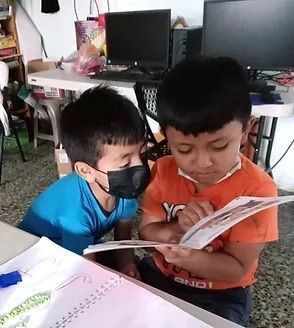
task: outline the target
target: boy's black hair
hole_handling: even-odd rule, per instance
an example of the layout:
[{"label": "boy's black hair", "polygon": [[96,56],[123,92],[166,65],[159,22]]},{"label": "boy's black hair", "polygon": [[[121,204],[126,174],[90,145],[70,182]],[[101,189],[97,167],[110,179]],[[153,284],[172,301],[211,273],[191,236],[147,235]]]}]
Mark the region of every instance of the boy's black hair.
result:
[{"label": "boy's black hair", "polygon": [[160,88],[158,94],[158,114],[159,122],[163,131],[169,126],[173,127],[185,134],[192,134],[196,136],[200,133],[207,132],[212,132],[222,128],[226,124],[234,120],[237,120],[244,124],[249,120],[251,113],[251,103],[247,83],[247,79],[244,71],[240,65],[233,59],[225,57],[211,58],[213,57],[200,57],[193,60],[181,62],[167,75]]},{"label": "boy's black hair", "polygon": [[86,91],[75,101],[67,105],[62,112],[61,119],[61,141],[72,163],[81,161],[93,166],[103,156],[103,145],[131,144],[135,144],[144,140],[145,136],[145,128],[144,123],[135,105],[125,97],[117,93],[115,90],[105,86],[99,86]]}]

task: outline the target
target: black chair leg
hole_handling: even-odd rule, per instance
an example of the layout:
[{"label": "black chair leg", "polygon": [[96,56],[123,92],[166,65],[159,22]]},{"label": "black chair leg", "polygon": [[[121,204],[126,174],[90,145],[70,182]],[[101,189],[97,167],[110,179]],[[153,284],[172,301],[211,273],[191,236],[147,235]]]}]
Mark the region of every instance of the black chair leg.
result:
[{"label": "black chair leg", "polygon": [[21,143],[20,142],[18,135],[18,133],[15,127],[11,113],[10,114],[9,109],[7,112],[8,118],[10,125],[10,127],[15,138],[19,151],[21,158],[23,162],[26,162],[26,158],[25,158]]},{"label": "black chair leg", "polygon": [[3,157],[4,141],[4,136],[5,134],[3,125],[1,121],[0,122],[0,183],[1,185],[2,173],[2,169]]}]

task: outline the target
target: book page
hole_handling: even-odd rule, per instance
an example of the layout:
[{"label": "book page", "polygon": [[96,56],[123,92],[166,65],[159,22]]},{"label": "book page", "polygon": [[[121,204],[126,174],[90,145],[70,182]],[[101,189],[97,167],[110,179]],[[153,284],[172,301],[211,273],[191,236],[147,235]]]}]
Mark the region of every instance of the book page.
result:
[{"label": "book page", "polygon": [[[43,237],[39,242],[29,249],[1,266],[0,273],[7,273],[18,269],[24,280],[16,285],[0,289],[0,327],[5,328],[22,324],[28,328],[63,328],[67,327],[78,328],[85,327],[90,328],[98,327],[116,328],[127,327],[131,328],[178,327],[212,328],[210,326],[143,288],[69,251],[64,249]],[[17,306],[20,310],[15,312],[22,313],[12,316],[12,312]],[[27,300],[34,304],[28,311]]]},{"label": "book page", "polygon": [[180,244],[194,248],[201,249],[207,245],[221,234],[243,220],[262,210],[288,202],[294,201],[294,196],[272,197],[247,197],[243,196],[235,199],[229,203],[223,208],[215,212],[214,214],[202,219],[191,228],[187,232],[181,239]]}]

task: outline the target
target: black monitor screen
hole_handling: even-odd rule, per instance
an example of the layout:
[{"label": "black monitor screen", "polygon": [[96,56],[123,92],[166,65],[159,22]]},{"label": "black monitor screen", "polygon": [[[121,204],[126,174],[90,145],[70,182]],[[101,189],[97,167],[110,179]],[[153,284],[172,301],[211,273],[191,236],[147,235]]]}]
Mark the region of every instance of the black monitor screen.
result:
[{"label": "black monitor screen", "polygon": [[278,70],[294,68],[294,0],[254,0],[222,1],[206,1],[204,5],[203,32],[202,53],[206,55],[215,56],[228,56],[236,59],[245,67],[256,69],[269,69]]},{"label": "black monitor screen", "polygon": [[128,12],[112,13],[106,14],[106,29],[107,51],[108,64],[121,65],[132,65],[148,67],[167,67],[169,59],[170,22],[170,10],[155,10],[153,11],[146,11]]}]

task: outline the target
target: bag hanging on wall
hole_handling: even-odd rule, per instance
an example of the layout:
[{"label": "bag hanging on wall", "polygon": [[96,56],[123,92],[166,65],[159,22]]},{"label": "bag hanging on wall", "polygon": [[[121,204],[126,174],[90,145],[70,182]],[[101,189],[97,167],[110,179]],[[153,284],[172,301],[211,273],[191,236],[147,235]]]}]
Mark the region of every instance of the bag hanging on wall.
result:
[{"label": "bag hanging on wall", "polygon": [[[80,21],[77,16],[77,21],[75,21],[76,40],[77,44],[77,49],[79,49],[83,43],[90,43],[96,47],[100,54],[100,55],[104,54],[103,48],[106,42],[105,31],[105,14],[101,14],[96,0],[92,0],[90,3],[90,15],[87,20]],[[92,16],[92,3],[95,3],[97,11],[97,16]],[[109,4],[107,0],[108,6],[108,13],[109,11]]]},{"label": "bag hanging on wall", "polygon": [[41,5],[41,12],[44,13],[48,14],[49,13],[55,13],[59,11],[60,9],[59,5],[58,0],[42,0]]}]

